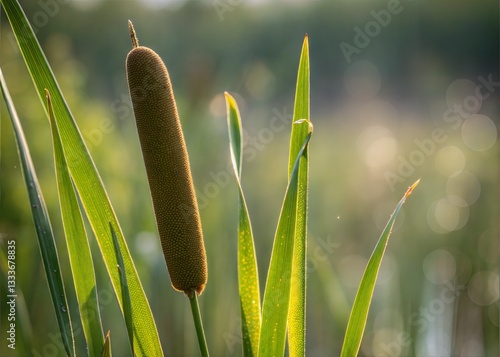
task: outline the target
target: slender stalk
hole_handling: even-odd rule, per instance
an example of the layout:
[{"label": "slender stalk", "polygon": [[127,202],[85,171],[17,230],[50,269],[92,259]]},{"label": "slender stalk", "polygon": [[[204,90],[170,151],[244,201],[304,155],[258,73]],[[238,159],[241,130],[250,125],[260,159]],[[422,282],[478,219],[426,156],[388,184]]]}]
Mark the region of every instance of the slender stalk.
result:
[{"label": "slender stalk", "polygon": [[202,357],[209,357],[209,354],[205,337],[199,306],[198,299],[198,295],[195,290],[191,290],[188,295],[192,312],[199,344]]}]

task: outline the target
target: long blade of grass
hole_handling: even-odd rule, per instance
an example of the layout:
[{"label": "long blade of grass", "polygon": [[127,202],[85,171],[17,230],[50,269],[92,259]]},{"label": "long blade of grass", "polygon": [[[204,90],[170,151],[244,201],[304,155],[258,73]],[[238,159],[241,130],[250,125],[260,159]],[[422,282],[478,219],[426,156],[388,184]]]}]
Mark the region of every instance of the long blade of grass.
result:
[{"label": "long blade of grass", "polygon": [[[306,282],[307,252],[307,213],[308,191],[308,150],[306,149],[303,155],[304,159],[300,161],[298,172],[298,186],[294,246],[291,283],[291,294],[288,318],[288,340],[290,357],[301,357],[305,355]],[[293,122],[302,119],[310,119],[310,85],[309,52],[308,35],[304,39],[298,70],[293,118]],[[295,160],[308,133],[308,127],[293,125],[290,140],[289,167],[289,178],[292,173]]]},{"label": "long blade of grass", "polygon": [[0,69],[0,84],[2,92],[13,126],[20,158],[23,175],[27,189],[39,245],[55,312],[64,348],[67,355],[74,357],[75,353],[74,338],[66,295],[61,274],[61,270],[52,228],[42,192],[39,185],[37,177],[28,146],[21,123],[18,117],[2,73]]},{"label": "long blade of grass", "polygon": [[312,124],[307,120],[300,120],[292,125],[306,126],[309,133],[303,143],[302,147],[298,154],[290,177],[281,211],[275,236],[264,296],[262,318],[261,334],[259,344],[259,356],[265,357],[272,356],[283,356],[285,347],[287,320],[289,310],[292,264],[294,249],[294,240],[296,225],[298,182],[298,174],[300,163],[304,158],[304,154],[307,148],[312,132]]},{"label": "long blade of grass", "polygon": [[134,350],[133,331],[132,305],[126,276],[125,272],[125,268],[123,258],[117,237],[115,231],[110,223],[110,232],[113,239],[114,246],[115,252],[117,258],[118,264],[117,268],[120,276],[121,287],[122,293],[123,309],[123,313],[126,324],[130,345],[132,351]]},{"label": "long blade of grass", "polygon": [[236,101],[227,91],[225,95],[227,107],[227,116],[229,132],[230,150],[233,169],[234,169],[239,191],[239,213],[238,236],[238,275],[242,325],[243,353],[244,357],[252,357],[258,355],[258,350],[261,322],[261,310],[258,271],[253,236],[250,219],[241,184],[242,150],[242,130],[240,114]]},{"label": "long blade of grass", "polygon": [[137,356],[162,356],[163,352],[159,339],[157,329],[145,294],[119,224],[102,182],[69,108],[66,103],[44,54],[26,17],[17,0],[0,0],[12,28],[22,54],[42,103],[45,101],[45,88],[50,91],[57,125],[60,135],[64,153],[72,179],[77,189],[87,216],[94,232],[121,309],[123,307],[120,278],[116,268],[117,262],[111,237],[109,233],[109,221],[111,223],[121,246],[130,294],[133,303],[132,307],[134,323],[134,351]]},{"label": "long blade of grass", "polygon": [[47,91],[47,100],[49,116],[52,132],[57,183],[63,224],[67,243],[72,274],[84,333],[87,342],[89,357],[100,356],[104,342],[98,303],[94,267],[85,229],[77,199],[68,170],[55,120],[50,95]]},{"label": "long blade of grass", "polygon": [[353,357],[357,356],[360,346],[366,323],[376,281],[380,267],[395,220],[400,210],[407,198],[418,184],[420,180],[411,185],[397,205],[377,243],[368,262],[361,280],[350,315],[341,353],[341,357]]}]

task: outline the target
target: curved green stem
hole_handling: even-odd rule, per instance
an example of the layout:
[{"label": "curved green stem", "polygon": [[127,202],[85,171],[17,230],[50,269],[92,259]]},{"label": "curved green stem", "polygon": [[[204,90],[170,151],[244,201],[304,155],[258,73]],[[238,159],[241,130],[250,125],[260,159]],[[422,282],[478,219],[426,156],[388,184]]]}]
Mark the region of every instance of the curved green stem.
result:
[{"label": "curved green stem", "polygon": [[205,337],[199,306],[198,301],[198,294],[194,291],[190,291],[188,295],[192,312],[199,344],[202,357],[209,357],[209,354]]}]

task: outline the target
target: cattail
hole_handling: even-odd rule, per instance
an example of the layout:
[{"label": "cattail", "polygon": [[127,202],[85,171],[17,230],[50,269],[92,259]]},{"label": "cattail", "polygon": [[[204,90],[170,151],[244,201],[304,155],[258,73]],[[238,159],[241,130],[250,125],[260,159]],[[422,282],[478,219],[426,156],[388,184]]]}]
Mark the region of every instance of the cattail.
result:
[{"label": "cattail", "polygon": [[152,198],[155,215],[162,247],[173,288],[191,296],[193,290],[201,295],[207,280],[207,264],[199,213],[190,169],[188,156],[169,76],[163,61],[153,50],[139,45],[131,22],[129,20],[129,28],[134,48],[127,55],[126,64],[128,84]]}]

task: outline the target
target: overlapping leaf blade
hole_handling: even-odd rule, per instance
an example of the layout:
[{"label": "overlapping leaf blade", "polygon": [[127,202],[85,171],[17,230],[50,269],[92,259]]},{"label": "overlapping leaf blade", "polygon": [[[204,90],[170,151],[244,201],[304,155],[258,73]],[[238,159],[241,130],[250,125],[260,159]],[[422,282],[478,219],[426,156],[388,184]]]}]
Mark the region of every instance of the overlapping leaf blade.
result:
[{"label": "overlapping leaf blade", "polygon": [[54,116],[49,94],[47,92],[48,110],[52,133],[57,182],[63,225],[67,243],[72,274],[84,333],[88,345],[89,356],[100,356],[104,342],[100,317],[94,269],[90,248],[76,195],[68,170]]},{"label": "overlapping leaf blade", "polygon": [[56,120],[70,174],[77,189],[86,213],[96,237],[108,272],[121,307],[122,301],[120,278],[116,268],[117,262],[111,237],[109,233],[109,222],[113,226],[122,251],[131,298],[134,302],[132,307],[134,320],[134,351],[137,356],[162,356],[163,354],[157,331],[150,308],[119,224],[100,177],[90,156],[84,142],[47,61],[30,25],[18,2],[14,0],[0,0],[11,26],[41,101],[44,102],[46,88],[50,91]]},{"label": "overlapping leaf blade", "polygon": [[239,213],[238,236],[238,269],[239,291],[241,309],[243,348],[244,357],[257,356],[261,324],[261,311],[259,285],[257,263],[255,253],[254,242],[250,219],[241,184],[242,132],[241,122],[239,110],[235,100],[227,91],[225,94],[227,109],[227,116],[229,132],[230,150],[233,169],[234,169],[239,191]]},{"label": "overlapping leaf blade", "polygon": [[13,126],[19,153],[23,175],[27,189],[39,245],[51,296],[56,315],[63,344],[66,354],[73,357],[75,353],[74,338],[67,300],[60,269],[57,251],[52,228],[42,192],[40,188],[35,170],[21,124],[7,88],[2,72],[0,71],[0,84],[2,91]]},{"label": "overlapping leaf blade", "polygon": [[300,162],[305,159],[304,155],[312,133],[312,124],[307,120],[301,120],[293,124],[307,128],[308,133],[298,154],[290,177],[280,215],[274,242],[270,265],[267,278],[263,304],[261,334],[259,344],[259,356],[280,356],[284,354],[291,284],[292,264],[294,249],[294,239],[296,227],[297,205],[297,199],[299,183],[298,175]]},{"label": "overlapping leaf blade", "polygon": [[104,345],[102,351],[101,357],[110,357],[112,356],[111,347],[110,335],[110,331],[108,331],[106,335]]},{"label": "overlapping leaf blade", "polygon": [[380,267],[395,220],[400,210],[407,198],[418,184],[419,180],[409,187],[405,194],[399,202],[390,218],[377,243],[368,262],[356,295],[349,319],[345,337],[341,353],[341,357],[353,357],[357,356],[360,346],[366,323],[376,281]]},{"label": "overlapping leaf blade", "polygon": [[117,237],[111,224],[110,225],[110,233],[112,237],[116,256],[118,264],[117,268],[120,276],[121,289],[122,293],[123,309],[123,313],[127,329],[130,345],[133,352],[133,348],[134,350],[133,331],[132,304],[126,276],[125,272],[125,268],[123,258]]},{"label": "overlapping leaf blade", "polygon": [[[308,150],[306,149],[303,155],[304,159],[300,161],[298,171],[298,184],[296,222],[294,238],[294,249],[292,267],[290,305],[288,319],[288,340],[290,357],[300,357],[305,355],[305,332],[306,298],[307,236],[307,212],[308,190]],[[310,80],[308,35],[304,39],[298,70],[293,118],[293,122],[302,119],[310,119]],[[308,133],[308,127],[293,125],[291,131],[288,175],[291,176],[296,158]]]}]

